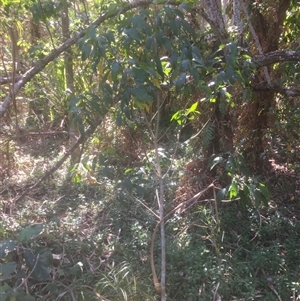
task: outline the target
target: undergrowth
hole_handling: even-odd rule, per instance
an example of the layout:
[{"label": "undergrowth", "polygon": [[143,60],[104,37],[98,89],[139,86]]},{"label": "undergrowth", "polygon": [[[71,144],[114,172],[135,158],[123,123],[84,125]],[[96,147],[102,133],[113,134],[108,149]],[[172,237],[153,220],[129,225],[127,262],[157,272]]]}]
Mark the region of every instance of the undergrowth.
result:
[{"label": "undergrowth", "polygon": [[[89,182],[89,177],[79,183],[63,182],[64,174],[57,174],[46,183],[15,205],[13,214],[6,213],[4,208],[11,196],[6,189],[2,195],[3,211],[0,222],[1,283],[0,287],[1,301],[10,300],[126,300],[133,301],[138,300],[153,301],[158,299],[153,286],[150,265],[150,241],[157,219],[149,209],[155,211],[155,181],[141,181],[142,178],[131,176],[139,167],[123,174],[119,165],[117,170],[109,178],[104,167],[95,174],[95,181]],[[166,220],[167,256],[167,288],[168,300],[177,301],[212,300],[213,295],[219,295],[224,300],[296,300],[300,295],[300,253],[299,249],[300,231],[300,199],[290,197],[277,199],[276,188],[269,208],[247,208],[236,201],[218,204],[217,212],[213,201],[196,204],[182,213],[175,212]],[[172,208],[172,199],[180,178],[180,168],[175,164],[167,184],[168,207]],[[159,275],[160,245],[158,237],[154,247],[156,269]],[[33,178],[39,176],[41,171],[37,169],[32,174]],[[30,259],[38,261],[35,267],[30,265]],[[25,174],[30,167],[25,166],[20,172]],[[130,191],[128,184],[128,179],[134,184]],[[143,191],[137,191],[138,184],[143,187]],[[39,273],[33,272],[36,267],[41,269]],[[17,179],[16,174],[11,180]],[[113,169],[113,163],[108,168]]]}]

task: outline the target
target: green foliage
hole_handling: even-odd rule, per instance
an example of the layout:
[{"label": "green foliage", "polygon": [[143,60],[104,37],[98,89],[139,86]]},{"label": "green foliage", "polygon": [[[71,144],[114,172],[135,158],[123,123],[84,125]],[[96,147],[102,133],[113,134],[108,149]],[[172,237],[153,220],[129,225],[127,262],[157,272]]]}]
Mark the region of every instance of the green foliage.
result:
[{"label": "green foliage", "polygon": [[121,262],[120,264],[112,268],[107,274],[103,274],[100,278],[96,284],[96,291],[101,295],[111,300],[122,301],[132,300],[133,301],[146,300],[144,301],[157,300],[151,294],[148,287],[145,286],[141,281],[137,281],[137,277],[139,277],[137,273],[134,275],[132,272],[132,266],[127,262]]},{"label": "green foliage", "polygon": [[201,113],[197,110],[198,104],[198,102],[194,103],[193,103],[190,108],[183,110],[178,111],[172,116],[171,121],[175,120],[179,125],[183,125],[189,120],[194,120],[196,115]]},{"label": "green foliage", "polygon": [[215,167],[218,164],[223,164],[226,173],[231,179],[231,183],[217,193],[217,200],[219,201],[223,200],[227,197],[232,200],[239,198],[242,204],[248,206],[254,206],[258,207],[261,205],[268,206],[269,198],[269,191],[265,184],[261,182],[255,177],[250,175],[250,170],[247,168],[245,160],[240,154],[228,155],[227,160],[222,157],[217,157],[213,160],[211,165],[211,169]]}]

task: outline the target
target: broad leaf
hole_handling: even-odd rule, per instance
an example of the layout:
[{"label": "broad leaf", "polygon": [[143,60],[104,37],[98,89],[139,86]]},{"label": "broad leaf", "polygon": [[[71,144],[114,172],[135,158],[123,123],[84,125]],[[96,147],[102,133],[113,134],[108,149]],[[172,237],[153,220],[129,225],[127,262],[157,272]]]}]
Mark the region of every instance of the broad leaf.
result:
[{"label": "broad leaf", "polygon": [[30,240],[33,236],[37,236],[38,235],[43,231],[44,227],[44,225],[42,224],[33,224],[21,230],[21,231],[18,238],[19,241],[26,242]]},{"label": "broad leaf", "polygon": [[11,273],[12,274],[14,273],[17,266],[16,262],[9,262],[5,264],[0,264],[0,280],[2,281],[7,279],[11,279],[12,277]]},{"label": "broad leaf", "polygon": [[51,267],[53,260],[53,258],[52,254],[49,250],[45,249],[42,250],[36,254],[31,250],[25,248],[24,253],[24,258],[27,265],[31,272],[31,276],[36,280],[41,280],[39,281],[47,280],[51,271],[50,265]]}]

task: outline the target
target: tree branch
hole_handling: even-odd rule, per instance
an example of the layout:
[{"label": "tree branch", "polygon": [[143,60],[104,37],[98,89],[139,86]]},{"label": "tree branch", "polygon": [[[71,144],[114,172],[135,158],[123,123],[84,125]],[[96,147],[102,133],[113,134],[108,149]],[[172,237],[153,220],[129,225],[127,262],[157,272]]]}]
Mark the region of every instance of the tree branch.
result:
[{"label": "tree branch", "polygon": [[293,97],[300,96],[300,90],[296,89],[287,88],[276,85],[270,85],[272,86],[267,85],[265,86],[259,86],[253,87],[254,92],[255,91],[262,92],[274,92],[279,93],[285,96],[289,97]]},{"label": "tree branch", "polygon": [[265,66],[273,64],[280,62],[291,61],[300,61],[300,51],[287,51],[281,50],[283,51],[275,51],[267,53],[256,55],[253,58],[253,62],[259,66]]},{"label": "tree branch", "polygon": [[152,4],[153,0],[142,0],[140,1],[133,1],[127,4],[122,8],[116,10],[112,12],[107,12],[98,17],[96,20],[85,29],[76,34],[58,47],[49,53],[49,54],[39,61],[30,69],[22,75],[18,81],[13,85],[12,90],[5,98],[0,106],[0,118],[4,115],[7,110],[10,103],[12,100],[14,94],[15,97],[22,87],[28,82],[37,74],[43,70],[47,65],[55,59],[62,53],[75,44],[78,40],[84,36],[89,29],[93,27],[98,27],[102,23],[107,20],[120,14],[122,14],[132,9],[144,5]]}]

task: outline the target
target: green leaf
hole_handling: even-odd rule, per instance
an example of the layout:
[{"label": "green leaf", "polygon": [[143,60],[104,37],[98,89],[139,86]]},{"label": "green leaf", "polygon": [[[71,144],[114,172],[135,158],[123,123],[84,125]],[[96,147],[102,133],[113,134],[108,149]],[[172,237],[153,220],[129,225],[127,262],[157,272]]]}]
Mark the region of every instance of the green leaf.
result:
[{"label": "green leaf", "polygon": [[247,186],[244,186],[242,190],[239,191],[239,195],[241,200],[241,203],[246,206],[251,206],[251,200],[249,190]]},{"label": "green leaf", "polygon": [[111,75],[113,80],[115,81],[117,80],[118,72],[120,69],[120,64],[117,62],[113,62],[111,70]]},{"label": "green leaf", "polygon": [[257,207],[261,205],[263,202],[264,204],[264,199],[265,199],[261,193],[258,189],[255,189],[254,192],[254,200],[255,204]]},{"label": "green leaf", "polygon": [[0,300],[2,301],[11,300],[10,296],[13,291],[13,289],[6,283],[2,284],[4,285],[0,285],[0,294],[1,298]]},{"label": "green leaf", "polygon": [[235,198],[238,194],[238,187],[236,182],[234,181],[233,181],[230,186],[229,189],[229,198],[231,199]]},{"label": "green leaf", "polygon": [[107,9],[107,13],[110,14],[115,14],[117,12],[120,5],[118,2],[118,4],[116,3],[110,3],[110,4]]},{"label": "green leaf", "polygon": [[165,49],[170,53],[174,52],[173,51],[172,43],[170,39],[166,37],[163,38],[163,43],[162,43]]},{"label": "green leaf", "polygon": [[195,32],[194,30],[186,20],[181,20],[181,23],[183,27],[185,30],[186,31],[189,33],[193,34],[194,36]]},{"label": "green leaf", "polygon": [[152,34],[152,30],[149,24],[146,23],[144,19],[141,15],[134,15],[131,19],[132,24],[134,28],[138,28],[139,31],[142,31],[143,29],[147,36],[151,36]]},{"label": "green leaf", "polygon": [[36,280],[40,280],[43,281],[48,279],[51,271],[50,265],[51,266],[53,262],[53,258],[52,254],[49,250],[45,249],[40,250],[36,255],[32,250],[28,249],[24,249],[24,258],[27,265],[31,272],[31,276]]},{"label": "green leaf", "polygon": [[33,224],[21,230],[20,234],[19,235],[18,240],[24,242],[28,242],[33,236],[37,236],[38,235],[42,232],[44,228],[44,224]]},{"label": "green leaf", "polygon": [[105,36],[109,42],[115,42],[114,33],[111,31],[107,31],[109,32],[106,32]]},{"label": "green leaf", "polygon": [[162,46],[163,44],[163,31],[160,29],[159,29],[156,34],[156,41],[159,46]]},{"label": "green leaf", "polygon": [[144,82],[148,81],[149,77],[149,73],[145,70],[141,68],[139,68],[133,67],[129,72],[129,73],[133,78],[136,83],[139,83],[144,84]]},{"label": "green leaf", "polygon": [[191,67],[190,70],[190,72],[195,82],[199,82],[200,80],[200,75],[196,67]]},{"label": "green leaf", "polygon": [[200,83],[198,86],[199,90],[207,95],[211,95],[212,93],[212,91],[210,87],[209,86],[205,86]]},{"label": "green leaf", "polygon": [[0,259],[2,259],[10,252],[14,250],[15,250],[16,245],[17,245],[15,241],[9,240],[5,240],[0,242]]},{"label": "green leaf", "polygon": [[194,102],[196,103],[193,103],[191,107],[187,110],[187,115],[191,113],[198,114],[201,112],[197,111],[198,103],[199,102]]},{"label": "green leaf", "polygon": [[201,53],[198,47],[197,47],[193,45],[192,48],[193,54],[199,59],[203,58],[202,57]]},{"label": "green leaf", "polygon": [[236,169],[236,163],[234,158],[230,155],[228,157],[228,161],[232,169]]},{"label": "green leaf", "polygon": [[174,19],[176,20],[171,20],[169,23],[169,25],[172,31],[173,35],[178,36],[180,31],[180,20],[178,19]]},{"label": "green leaf", "polygon": [[17,266],[16,262],[9,262],[5,264],[1,264],[0,262],[0,279],[1,281],[5,280],[10,279],[14,276],[10,275],[13,274],[15,271]]},{"label": "green leaf", "polygon": [[83,266],[82,262],[79,262],[77,263],[72,267],[68,270],[69,273],[74,276],[80,276],[83,272]]},{"label": "green leaf", "polygon": [[135,187],[134,186],[136,193],[140,196],[144,196],[146,192],[145,188],[139,185],[134,185]]},{"label": "green leaf", "polygon": [[268,198],[269,200],[269,191],[267,187],[266,188],[265,184],[261,183],[259,183],[259,188],[261,192],[267,200]]},{"label": "green leaf", "polygon": [[87,31],[86,36],[93,40],[96,40],[96,30],[94,26],[92,27]]},{"label": "green leaf", "polygon": [[156,67],[157,71],[162,78],[164,78],[164,73],[162,67],[161,61],[159,57],[157,55],[156,57],[155,55],[154,60]]},{"label": "green leaf", "polygon": [[123,184],[124,187],[130,192],[131,192],[133,188],[133,184],[129,178],[125,178],[122,184]]},{"label": "green leaf", "polygon": [[119,112],[116,118],[116,124],[117,126],[121,126],[123,124],[123,120],[121,112],[120,114]]},{"label": "green leaf", "polygon": [[108,166],[104,166],[103,168],[103,172],[104,176],[108,178],[108,179],[112,179],[113,177],[112,171],[111,170]]},{"label": "green leaf", "polygon": [[222,202],[221,201],[225,199],[228,193],[229,186],[226,187],[221,189],[220,189],[217,194],[216,198],[218,203]]},{"label": "green leaf", "polygon": [[185,3],[182,3],[178,6],[181,8],[187,11],[191,11],[192,8],[190,3],[183,2]]},{"label": "green leaf", "polygon": [[147,90],[143,87],[134,87],[132,93],[133,95],[137,100],[145,103],[146,102],[152,101],[152,97],[148,94]]},{"label": "green leaf", "polygon": [[164,9],[168,18],[170,19],[174,18],[172,17],[174,16],[172,11],[169,6],[164,6]]},{"label": "green leaf", "polygon": [[175,69],[177,65],[178,61],[178,54],[175,52],[173,52],[170,59],[170,63],[172,68]]},{"label": "green leaf", "polygon": [[89,56],[91,52],[91,45],[87,43],[83,46],[82,51],[82,57],[81,55],[82,61],[85,61]]},{"label": "green leaf", "polygon": [[173,13],[179,17],[179,18],[184,19],[184,14],[181,10],[175,9],[173,9]]},{"label": "green leaf", "polygon": [[181,73],[178,77],[175,82],[176,89],[180,90],[179,89],[186,83],[186,73]]},{"label": "green leaf", "polygon": [[127,29],[125,30],[125,34],[126,34],[130,37],[138,42],[142,41],[141,40],[141,37],[139,32],[134,28],[133,27],[129,29]]}]

